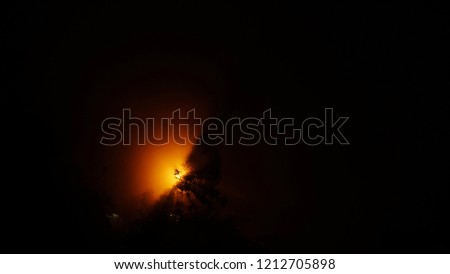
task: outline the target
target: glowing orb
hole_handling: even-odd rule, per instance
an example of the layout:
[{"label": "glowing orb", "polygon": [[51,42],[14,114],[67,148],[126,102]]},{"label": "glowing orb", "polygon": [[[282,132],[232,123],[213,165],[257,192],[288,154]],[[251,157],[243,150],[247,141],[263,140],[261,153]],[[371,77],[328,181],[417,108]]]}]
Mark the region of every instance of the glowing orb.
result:
[{"label": "glowing orb", "polygon": [[168,191],[178,183],[188,172],[188,168],[185,164],[188,155],[191,149],[191,145],[179,145],[172,144],[158,147],[156,146],[149,146],[143,151],[142,156],[137,174],[140,182],[140,186],[139,191],[142,192],[148,190],[157,198]]}]

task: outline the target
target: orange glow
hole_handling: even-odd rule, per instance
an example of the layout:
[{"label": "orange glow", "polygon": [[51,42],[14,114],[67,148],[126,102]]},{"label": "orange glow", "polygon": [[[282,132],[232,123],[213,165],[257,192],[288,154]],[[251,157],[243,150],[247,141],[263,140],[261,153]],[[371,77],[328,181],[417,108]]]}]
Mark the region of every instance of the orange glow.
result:
[{"label": "orange glow", "polygon": [[[138,176],[139,183],[138,192],[150,191],[153,197],[157,199],[166,192],[167,192],[187,173],[188,169],[185,162],[192,147],[192,145],[185,145],[169,144],[162,146],[152,146],[150,145],[143,149],[143,153],[141,159],[141,163],[139,166]],[[179,174],[175,174],[175,170],[179,170]]]},{"label": "orange glow", "polygon": [[[210,110],[209,93],[197,90],[175,91],[166,88],[158,90],[158,97],[153,96],[151,92],[145,92],[139,103],[129,103],[132,107],[132,116],[143,119],[150,118],[155,119],[155,127],[147,132],[157,138],[161,138],[167,133],[170,143],[162,145],[153,145],[149,143],[145,145],[138,145],[134,143],[130,146],[122,146],[114,147],[121,152],[110,160],[117,160],[118,164],[110,173],[113,181],[111,190],[114,194],[114,198],[118,207],[129,212],[135,211],[141,207],[142,202],[146,202],[147,206],[159,201],[161,197],[169,192],[174,185],[188,172],[188,168],[185,164],[188,156],[192,149],[193,144],[180,145],[175,143],[173,130],[166,131],[162,126],[161,119],[166,118],[171,118],[174,111],[180,108],[182,117],[186,117],[188,111],[195,109],[197,118],[209,117]],[[200,128],[196,127],[193,131],[181,126],[179,136],[185,138],[189,135],[200,136]],[[179,180],[174,173],[176,168],[180,171]],[[124,177],[119,177],[123,171]],[[132,128],[136,135],[136,128]],[[151,97],[146,98],[147,94]]]},{"label": "orange glow", "polygon": [[185,165],[184,165],[180,166],[181,167],[175,169],[174,172],[174,177],[175,177],[177,181],[179,181],[189,172],[189,168]]}]

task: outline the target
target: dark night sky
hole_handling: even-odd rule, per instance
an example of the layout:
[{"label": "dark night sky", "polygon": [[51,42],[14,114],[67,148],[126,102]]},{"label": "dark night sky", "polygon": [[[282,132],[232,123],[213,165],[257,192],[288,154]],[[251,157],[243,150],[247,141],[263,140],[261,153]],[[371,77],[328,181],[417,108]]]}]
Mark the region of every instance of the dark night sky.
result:
[{"label": "dark night sky", "polygon": [[[444,99],[448,90],[447,11],[436,3],[383,4],[307,3],[294,5],[274,4],[182,4],[165,6],[161,4],[51,3],[9,3],[2,11],[2,135],[5,139],[2,152],[1,231],[7,242],[1,244],[0,251],[8,253],[105,252],[209,252],[384,253],[449,253],[448,199],[449,195],[448,101]],[[219,146],[222,180],[220,188],[229,201],[224,210],[226,226],[210,224],[203,227],[205,239],[227,236],[233,246],[200,249],[191,241],[187,249],[172,249],[155,245],[148,249],[133,242],[151,243],[155,233],[164,233],[156,229],[141,237],[118,236],[109,230],[105,213],[117,206],[118,184],[126,184],[128,153],[125,148],[109,151],[99,145],[100,123],[106,117],[119,115],[122,108],[130,107],[143,117],[162,107],[160,103],[172,95],[184,105],[206,107],[210,113],[222,118],[257,116],[270,107],[276,117],[294,117],[298,122],[310,116],[322,117],[325,107],[334,107],[336,115],[351,117],[344,129],[351,145],[309,147],[303,144],[294,147],[258,145],[254,147]],[[117,242],[126,243],[119,249]]]}]

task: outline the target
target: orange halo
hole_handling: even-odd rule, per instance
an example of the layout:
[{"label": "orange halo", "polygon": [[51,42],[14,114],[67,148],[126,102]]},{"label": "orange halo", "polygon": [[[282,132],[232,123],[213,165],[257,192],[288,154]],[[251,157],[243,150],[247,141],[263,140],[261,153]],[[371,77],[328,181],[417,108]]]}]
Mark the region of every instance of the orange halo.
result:
[{"label": "orange halo", "polygon": [[[156,199],[168,191],[187,173],[188,169],[185,162],[192,148],[192,145],[187,145],[170,144],[162,146],[147,146],[143,151],[138,169],[138,192],[150,191]],[[175,170],[179,170],[179,174],[175,174]]]}]

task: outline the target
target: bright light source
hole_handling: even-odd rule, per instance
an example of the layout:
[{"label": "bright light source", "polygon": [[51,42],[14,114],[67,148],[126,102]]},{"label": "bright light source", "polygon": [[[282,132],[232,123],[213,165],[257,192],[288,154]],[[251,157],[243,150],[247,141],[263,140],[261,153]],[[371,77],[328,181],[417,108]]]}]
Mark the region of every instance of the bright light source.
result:
[{"label": "bright light source", "polygon": [[[162,146],[145,146],[140,155],[142,157],[139,162],[138,161],[136,176],[142,184],[136,189],[137,195],[141,195],[141,193],[147,191],[152,194],[152,199],[157,200],[161,195],[166,194],[183,179],[189,173],[189,169],[185,162],[191,150],[191,145],[177,145],[169,144]],[[176,168],[179,172],[179,177],[174,174]]]},{"label": "bright light source", "polygon": [[180,179],[181,179],[180,171],[177,169],[176,170],[175,168],[174,173],[175,178],[179,180]]},{"label": "bright light source", "polygon": [[185,176],[183,175],[187,172],[185,170],[176,168],[174,171],[174,175],[177,180],[181,180],[182,176]]}]

